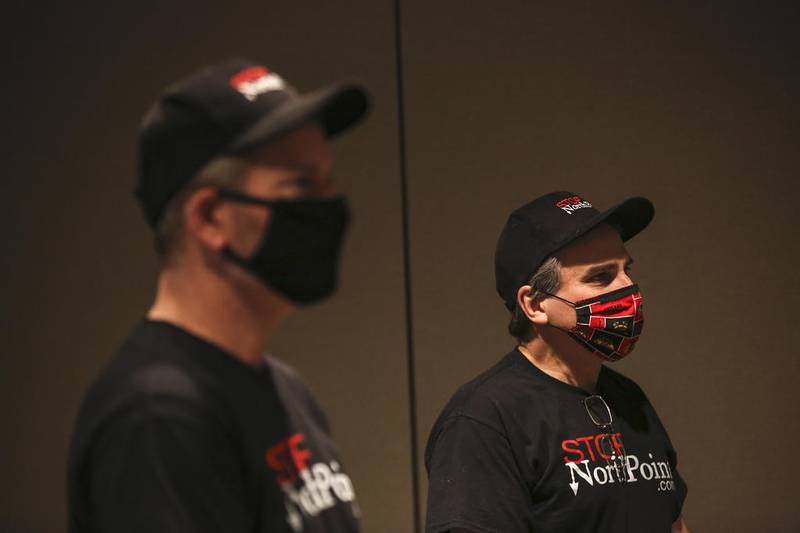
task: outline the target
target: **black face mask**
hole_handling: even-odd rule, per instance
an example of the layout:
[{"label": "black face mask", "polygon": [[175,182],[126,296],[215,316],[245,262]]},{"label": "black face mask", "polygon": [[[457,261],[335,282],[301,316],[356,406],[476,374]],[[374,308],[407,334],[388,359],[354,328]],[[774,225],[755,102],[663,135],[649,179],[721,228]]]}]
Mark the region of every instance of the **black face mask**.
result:
[{"label": "black face mask", "polygon": [[223,251],[223,256],[241,266],[271,288],[297,304],[308,304],[324,300],[335,290],[338,279],[339,255],[350,217],[348,205],[344,198],[287,200],[267,200],[254,197],[230,189],[218,189],[219,197],[231,201],[269,207],[272,213],[268,228],[252,258],[242,258],[227,246]]}]

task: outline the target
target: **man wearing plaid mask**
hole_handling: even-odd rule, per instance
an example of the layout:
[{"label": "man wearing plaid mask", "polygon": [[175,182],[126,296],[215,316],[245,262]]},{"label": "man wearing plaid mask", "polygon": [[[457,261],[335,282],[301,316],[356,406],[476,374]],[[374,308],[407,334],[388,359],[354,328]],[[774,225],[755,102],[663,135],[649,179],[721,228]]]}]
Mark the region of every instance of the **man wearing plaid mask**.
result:
[{"label": "man wearing plaid mask", "polygon": [[505,533],[556,532],[687,532],[681,513],[688,487],[677,471],[677,457],[667,433],[652,405],[636,383],[604,365],[630,355],[643,330],[644,320],[642,293],[631,278],[631,259],[623,243],[647,227],[655,212],[651,201],[641,197],[630,198],[603,213],[576,193],[560,191],[544,195],[512,212],[498,240],[495,261],[497,291],[511,314],[509,329],[519,345],[486,372],[459,388],[438,418],[429,437],[425,456],[429,477],[427,532],[501,532]]}]

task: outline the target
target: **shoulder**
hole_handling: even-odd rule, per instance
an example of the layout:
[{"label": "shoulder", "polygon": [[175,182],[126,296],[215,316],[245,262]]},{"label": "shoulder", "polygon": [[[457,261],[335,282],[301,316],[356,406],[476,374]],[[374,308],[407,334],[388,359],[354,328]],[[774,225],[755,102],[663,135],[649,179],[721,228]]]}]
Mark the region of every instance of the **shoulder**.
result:
[{"label": "shoulder", "polygon": [[218,401],[212,384],[200,369],[192,365],[188,358],[177,357],[131,343],[126,342],[97,377],[85,396],[78,422],[83,426],[97,427],[102,425],[140,422],[146,419],[159,418],[211,417],[217,419],[225,419],[223,402]]},{"label": "shoulder", "polygon": [[88,390],[81,404],[72,436],[69,464],[70,476],[79,475],[90,462],[128,448],[135,440],[145,437],[170,441],[181,438],[185,442],[195,441],[228,443],[230,438],[236,434],[237,428],[231,405],[223,399],[224,384],[214,380],[212,373],[192,358],[191,354],[167,343],[140,343],[135,335],[125,341],[98,375]]},{"label": "shoulder", "polygon": [[266,355],[265,359],[276,388],[281,398],[284,403],[291,403],[291,408],[296,408],[298,401],[312,417],[324,428],[326,432],[331,432],[327,417],[310,388],[298,371],[285,362],[271,355]]},{"label": "shoulder", "polygon": [[154,362],[137,369],[129,375],[122,378],[119,385],[120,391],[134,401],[146,404],[156,404],[160,400],[184,403],[188,405],[199,406],[210,403],[212,396],[199,375],[186,366],[169,362]]},{"label": "shoulder", "polygon": [[71,445],[71,461],[77,469],[87,460],[95,460],[104,455],[127,447],[131,441],[147,437],[152,442],[173,442],[177,439],[187,442],[198,439],[208,443],[227,442],[236,434],[235,418],[231,415],[229,406],[187,368],[168,361],[150,361],[135,367],[122,369],[113,365],[100,375],[84,398],[77,419]]},{"label": "shoulder", "polygon": [[289,394],[293,396],[299,395],[303,397],[314,398],[308,385],[298,371],[285,362],[271,355],[265,355],[265,360],[269,371],[279,391],[285,394]]},{"label": "shoulder", "polygon": [[271,355],[265,355],[264,358],[270,371],[272,372],[276,379],[281,379],[289,382],[296,386],[307,388],[306,387],[305,383],[299,373],[295,369],[285,362]]},{"label": "shoulder", "polygon": [[455,418],[464,418],[483,425],[500,433],[505,433],[504,420],[504,413],[513,402],[517,393],[530,385],[516,367],[518,363],[509,353],[494,365],[473,379],[458,388],[447,403],[442,411],[435,424],[433,434]]}]

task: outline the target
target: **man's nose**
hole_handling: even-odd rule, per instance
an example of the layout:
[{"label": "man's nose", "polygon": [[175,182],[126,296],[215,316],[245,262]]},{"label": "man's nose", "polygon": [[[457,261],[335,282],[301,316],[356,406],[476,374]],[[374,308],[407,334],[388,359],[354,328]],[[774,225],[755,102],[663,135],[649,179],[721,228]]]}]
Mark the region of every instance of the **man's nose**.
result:
[{"label": "man's nose", "polygon": [[619,287],[623,287],[633,285],[634,283],[633,281],[627,272],[623,271],[622,271],[618,277],[617,282],[618,280],[619,286]]}]

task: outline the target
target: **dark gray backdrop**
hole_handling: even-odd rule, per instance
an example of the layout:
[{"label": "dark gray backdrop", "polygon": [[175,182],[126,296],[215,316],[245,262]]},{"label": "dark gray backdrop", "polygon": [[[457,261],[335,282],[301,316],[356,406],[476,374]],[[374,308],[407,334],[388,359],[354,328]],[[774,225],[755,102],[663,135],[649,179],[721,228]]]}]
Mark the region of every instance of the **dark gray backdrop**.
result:
[{"label": "dark gray backdrop", "polygon": [[336,144],[337,178],[352,197],[356,219],[347,247],[342,286],[335,300],[297,315],[270,344],[270,351],[298,367],[326,406],[363,509],[366,533],[413,531],[410,422],[416,423],[420,447],[444,402],[459,384],[488,366],[511,347],[504,309],[493,291],[492,254],[497,234],[509,210],[549,190],[571,188],[602,208],[627,195],[644,194],[657,204],[655,223],[629,245],[648,305],[647,330],[634,356],[617,366],[642,384],[671,432],[690,491],[685,515],[693,531],[797,531],[800,519],[792,507],[796,467],[791,445],[798,439],[797,350],[790,320],[799,289],[794,273],[798,255],[796,212],[799,129],[798,10],[794,2],[746,3],[544,3],[518,0],[488,3],[402,1],[402,23],[417,412],[409,419],[393,2],[241,2],[220,6],[185,3],[10,5],[2,33],[4,42],[1,230],[4,244],[2,322],[0,531],[62,531],[64,527],[64,466],[73,419],[85,387],[152,298],[155,267],[148,234],[131,194],[138,118],[164,84],[208,62],[237,54],[262,60],[304,90],[353,75],[371,87],[375,110],[366,125]]}]

